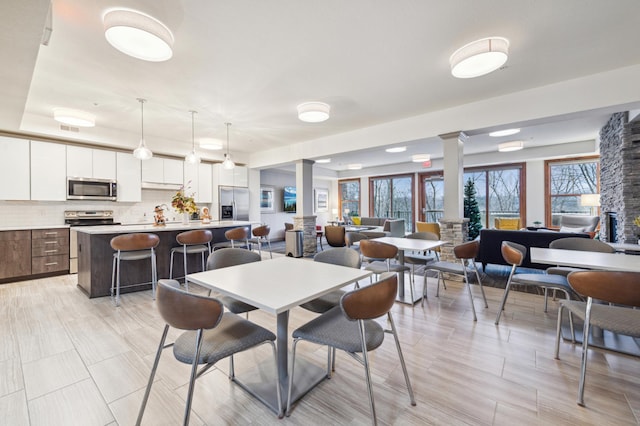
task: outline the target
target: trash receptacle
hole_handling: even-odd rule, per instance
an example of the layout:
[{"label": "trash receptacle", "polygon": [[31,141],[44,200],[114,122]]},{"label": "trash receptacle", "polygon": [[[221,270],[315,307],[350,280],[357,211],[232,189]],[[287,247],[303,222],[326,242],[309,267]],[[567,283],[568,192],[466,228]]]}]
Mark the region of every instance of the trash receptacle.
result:
[{"label": "trash receptacle", "polygon": [[298,258],[303,256],[303,230],[287,230],[285,234],[285,252],[286,256]]}]

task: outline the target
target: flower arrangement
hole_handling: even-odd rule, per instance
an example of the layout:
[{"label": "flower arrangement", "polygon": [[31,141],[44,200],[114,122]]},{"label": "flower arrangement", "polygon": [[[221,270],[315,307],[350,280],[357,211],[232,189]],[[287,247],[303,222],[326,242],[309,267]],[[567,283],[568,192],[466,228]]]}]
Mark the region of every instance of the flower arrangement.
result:
[{"label": "flower arrangement", "polygon": [[171,205],[177,212],[182,213],[188,213],[192,214],[198,211],[194,198],[194,193],[189,194],[191,195],[186,195],[186,191],[189,187],[185,188],[183,185],[175,194],[172,199]]}]

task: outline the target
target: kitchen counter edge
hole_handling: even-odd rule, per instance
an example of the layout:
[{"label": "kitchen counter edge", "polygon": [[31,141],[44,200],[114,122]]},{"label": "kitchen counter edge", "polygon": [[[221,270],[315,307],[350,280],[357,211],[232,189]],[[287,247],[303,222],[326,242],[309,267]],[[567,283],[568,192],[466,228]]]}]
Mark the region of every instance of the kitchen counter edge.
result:
[{"label": "kitchen counter edge", "polygon": [[18,226],[0,227],[0,232],[7,231],[33,230],[50,229],[61,229],[70,228],[70,225],[34,225],[30,226]]},{"label": "kitchen counter edge", "polygon": [[238,226],[249,226],[253,223],[249,221],[212,221],[211,223],[203,224],[200,222],[192,222],[188,224],[176,223],[171,223],[164,226],[157,226],[150,224],[111,225],[105,226],[90,226],[74,227],[75,231],[90,234],[113,234],[143,232],[160,232],[182,230],[206,229],[217,228],[224,228]]}]

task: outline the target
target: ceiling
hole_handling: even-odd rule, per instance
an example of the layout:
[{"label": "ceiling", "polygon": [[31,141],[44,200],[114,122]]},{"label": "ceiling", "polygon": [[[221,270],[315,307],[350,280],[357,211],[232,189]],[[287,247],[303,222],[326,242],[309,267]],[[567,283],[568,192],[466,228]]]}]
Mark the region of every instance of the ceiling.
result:
[{"label": "ceiling", "polygon": [[[597,139],[597,133],[612,112],[640,108],[637,71],[640,61],[637,27],[640,5],[637,0],[600,1],[570,0],[399,1],[341,0],[222,1],[218,0],[52,0],[52,33],[47,47],[40,44],[50,2],[45,0],[4,0],[0,5],[0,45],[4,58],[0,73],[0,130],[46,136],[127,149],[136,148],[140,138],[140,107],[135,98],[145,98],[145,140],[154,153],[183,156],[191,147],[191,110],[196,110],[195,136],[226,139],[224,122],[231,122],[230,147],[234,160],[264,167],[285,164],[300,158],[332,157],[326,168],[342,172],[353,161],[369,167],[408,162],[411,154],[428,152],[435,158],[443,156],[439,134],[462,130],[470,136],[464,154],[496,152],[497,139],[486,136],[490,129],[519,125],[526,148]],[[175,38],[173,58],[165,62],[146,62],[125,55],[110,46],[103,35],[102,15],[110,8],[122,5],[148,13],[168,25]],[[448,57],[465,43],[488,36],[502,36],[510,40],[510,56],[505,67],[486,76],[462,80],[450,76]],[[54,107],[69,107],[96,114],[96,127],[64,132],[51,116]],[[296,105],[306,101],[322,101],[331,105],[331,119],[322,123],[303,123],[297,119]],[[222,160],[222,151],[199,151],[206,160]],[[404,154],[387,154],[383,148],[393,145],[409,147]]]}]

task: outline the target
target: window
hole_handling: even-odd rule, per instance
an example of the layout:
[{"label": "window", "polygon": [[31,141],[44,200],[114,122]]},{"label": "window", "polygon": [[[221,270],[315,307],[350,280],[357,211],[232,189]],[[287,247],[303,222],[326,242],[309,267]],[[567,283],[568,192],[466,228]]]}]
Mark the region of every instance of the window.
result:
[{"label": "window", "polygon": [[413,228],[413,175],[397,175],[399,176],[381,177],[370,178],[370,192],[371,196],[370,201],[371,204],[370,209],[374,217],[386,217],[401,218],[405,220],[405,230],[411,232]]},{"label": "window", "polygon": [[360,216],[360,179],[355,179],[353,180],[341,180],[338,182],[339,188],[340,204],[338,217],[348,209],[349,213],[344,216]]},{"label": "window", "polygon": [[585,157],[580,158],[557,160],[549,160],[545,161],[546,199],[546,217],[547,225],[559,226],[559,217],[564,214],[582,214],[587,215],[591,214],[591,207],[580,205],[580,195],[585,194],[599,194],[599,157]]},{"label": "window", "polygon": [[424,173],[420,174],[419,178],[422,183],[420,189],[421,207],[420,221],[429,222],[437,222],[443,217],[444,209],[444,180],[441,172],[436,173]]}]

